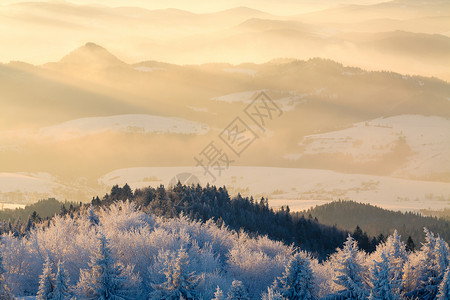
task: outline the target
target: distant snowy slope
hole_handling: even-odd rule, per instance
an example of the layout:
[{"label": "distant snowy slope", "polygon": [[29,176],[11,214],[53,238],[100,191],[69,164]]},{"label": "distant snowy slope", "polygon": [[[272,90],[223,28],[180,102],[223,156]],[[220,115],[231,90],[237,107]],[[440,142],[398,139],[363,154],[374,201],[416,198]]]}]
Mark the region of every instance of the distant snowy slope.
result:
[{"label": "distant snowy slope", "polygon": [[[279,206],[284,204],[283,200],[294,208],[305,208],[305,203],[300,200],[308,200],[307,206],[315,205],[310,200],[332,200],[345,199],[368,203],[390,209],[409,210],[416,210],[426,208],[440,209],[446,207],[445,203],[450,203],[450,184],[446,183],[403,179],[381,176],[358,174],[347,174],[326,170],[264,167],[241,167],[235,166],[224,172],[214,184],[218,186],[226,185],[232,195],[238,194],[259,197],[263,196],[276,200],[270,205]],[[143,167],[116,170],[101,177],[98,182],[107,190],[116,184],[121,185],[127,183],[133,188],[139,188],[151,186],[167,185],[174,176],[180,173],[191,173],[198,177],[202,185],[212,181],[210,177],[204,175],[203,169],[194,167]],[[293,204],[292,198],[299,201],[298,205]],[[316,204],[322,204],[322,201]]]},{"label": "distant snowy slope", "polygon": [[164,117],[151,115],[137,114],[130,114],[126,115],[119,115],[104,117],[96,117],[76,119],[53,126],[42,128],[39,134],[46,137],[58,137],[64,139],[76,138],[108,131],[127,132],[150,133],[155,133],[162,134],[166,133],[185,134],[206,134],[209,130],[208,125],[175,117]]},{"label": "distant snowy slope", "polygon": [[56,182],[56,179],[47,173],[0,173],[0,202],[7,203],[20,203],[24,204],[30,202],[35,202],[41,199],[52,197],[62,197],[59,199],[64,199],[62,192],[66,187]]},{"label": "distant snowy slope", "polygon": [[[301,142],[302,151],[298,156],[306,155],[340,153],[349,155],[354,162],[362,162],[375,161],[383,155],[393,151],[399,143],[405,143],[411,149],[406,165],[392,175],[398,176],[417,177],[435,173],[450,173],[450,119],[432,116],[410,115],[401,115],[387,118],[379,118],[366,122],[358,123],[347,129],[321,134],[307,136]],[[295,155],[289,157],[295,159]]]},{"label": "distant snowy slope", "polygon": [[52,176],[46,173],[39,173],[35,174],[29,173],[0,173],[0,193],[3,193],[19,191],[23,192],[48,193],[54,189],[60,187]]},{"label": "distant snowy slope", "polygon": [[295,108],[296,105],[306,102],[305,98],[306,94],[300,94],[295,91],[273,90],[255,90],[251,91],[247,91],[235,93],[224,95],[217,97],[212,98],[211,100],[216,101],[230,103],[241,103],[248,104],[252,102],[260,93],[265,92],[284,112],[291,111]]},{"label": "distant snowy slope", "polygon": [[258,94],[259,93],[263,92],[265,90],[255,90],[251,91],[247,91],[229,94],[213,98],[211,99],[217,101],[230,103],[237,102],[241,102],[248,103],[252,101]]},{"label": "distant snowy slope", "polygon": [[[29,173],[27,172],[20,172],[14,173],[0,172],[0,203],[23,204],[34,203],[42,199],[51,198],[55,198],[62,201],[64,200],[73,201],[85,201],[97,192],[93,188],[86,185],[81,180],[75,180],[62,182],[59,178],[55,177],[48,173],[44,172]],[[0,209],[7,208],[1,205],[0,204]]]}]

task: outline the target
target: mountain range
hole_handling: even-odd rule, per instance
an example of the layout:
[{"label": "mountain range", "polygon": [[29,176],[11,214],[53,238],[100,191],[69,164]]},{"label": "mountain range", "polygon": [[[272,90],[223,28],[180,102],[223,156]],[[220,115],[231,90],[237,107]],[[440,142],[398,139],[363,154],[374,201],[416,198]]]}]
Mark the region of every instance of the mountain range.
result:
[{"label": "mountain range", "polygon": [[[295,9],[283,15],[274,10],[255,9],[241,6],[214,12],[192,12],[180,9],[149,9],[142,7],[116,7],[69,2],[23,2],[0,5],[0,38],[7,42],[0,52],[0,100],[0,200],[4,202],[33,202],[46,197],[83,201],[109,190],[112,185],[130,183],[133,188],[151,184],[166,184],[178,173],[194,173],[203,184],[210,182],[226,185],[232,192],[269,197],[278,207],[289,200],[328,201],[340,198],[373,203],[403,210],[425,208],[434,209],[445,208],[450,192],[450,72],[450,46],[449,5],[447,1],[396,1],[380,3],[374,1],[336,6],[330,1],[328,7],[314,12]],[[212,148],[218,150],[225,169],[216,168],[214,177],[201,167],[199,157]],[[245,126],[247,137],[238,150],[230,146],[230,129]],[[23,47],[23,41],[28,41],[32,47]]]},{"label": "mountain range", "polygon": [[[450,15],[450,7],[447,1],[394,1],[378,3],[345,4],[339,6],[331,0],[326,9],[307,12],[290,3],[292,10],[281,15],[241,6],[214,12],[195,13],[179,9],[148,9],[141,7],[113,7],[62,2],[23,2],[0,6],[0,20],[6,30],[0,31],[0,39],[8,41],[8,46],[0,50],[1,61],[19,60],[40,64],[48,62],[85,42],[94,41],[116,53],[128,63],[150,59],[178,64],[200,64],[210,62],[227,62],[236,64],[246,62],[262,63],[278,57],[290,57],[303,60],[315,57],[332,59],[346,64],[359,66],[371,70],[392,70],[396,72],[438,77],[449,81],[450,26],[447,21]],[[33,40],[33,52],[23,46],[21,40]],[[29,28],[34,28],[33,36],[29,38]]]},{"label": "mountain range", "polygon": [[[172,167],[193,166],[193,170],[204,182],[211,181],[196,165],[195,159],[210,142],[216,143],[229,155],[232,166],[246,166],[250,172],[242,182],[233,189],[233,177],[240,175],[232,171],[221,179],[232,190],[260,194],[273,198],[331,200],[340,197],[353,199],[359,196],[350,191],[367,189],[367,182],[387,182],[368,189],[398,200],[408,198],[409,204],[393,206],[399,208],[415,208],[413,195],[404,192],[400,186],[410,180],[418,189],[414,190],[421,201],[429,201],[431,208],[438,208],[440,196],[447,197],[450,177],[449,161],[450,127],[450,84],[439,79],[385,72],[376,72],[348,66],[329,60],[317,58],[304,61],[293,59],[275,60],[261,64],[248,63],[236,65],[220,63],[197,65],[177,65],[153,61],[129,64],[96,43],[88,43],[70,52],[59,61],[38,66],[16,62],[0,65],[1,126],[0,139],[2,174],[0,189],[5,200],[39,197],[58,195],[69,200],[79,200],[72,191],[81,189],[80,198],[117,183],[136,182],[151,184],[145,178],[158,177],[158,172],[144,175],[139,179],[131,179],[133,167]],[[234,154],[220,138],[220,134],[237,117],[244,119],[258,137],[240,156]],[[245,115],[245,108],[261,93],[270,97],[281,112],[281,116],[268,120],[263,131]],[[285,185],[271,178],[271,172],[287,182],[292,174],[274,168],[261,178],[257,166],[291,168],[301,174],[313,173],[317,170],[328,170],[332,173],[315,181],[306,189],[297,183]],[[340,174],[355,174],[356,178],[367,178],[354,181],[344,194],[332,190],[317,193],[317,185],[326,178],[339,178]],[[24,189],[23,193],[9,187],[36,181],[47,181],[39,191]],[[119,174],[120,181],[98,179],[118,169],[127,170]],[[253,187],[252,177],[261,182],[269,179],[268,189]],[[375,201],[376,193],[368,194],[355,201]],[[397,193],[381,192],[393,184]],[[21,181],[16,185],[9,185],[12,179]]]}]

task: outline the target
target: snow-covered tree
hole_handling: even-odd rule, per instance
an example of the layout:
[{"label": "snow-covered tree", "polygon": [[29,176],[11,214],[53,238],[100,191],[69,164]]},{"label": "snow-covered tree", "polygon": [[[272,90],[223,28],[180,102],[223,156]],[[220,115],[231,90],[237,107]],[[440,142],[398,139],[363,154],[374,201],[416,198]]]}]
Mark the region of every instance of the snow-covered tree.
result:
[{"label": "snow-covered tree", "polygon": [[392,270],[394,267],[390,265],[388,257],[384,252],[381,256],[381,261],[377,262],[377,260],[374,264],[372,272],[372,283],[373,287],[371,293],[371,298],[374,300],[395,300],[399,299],[398,294],[394,289],[399,285],[396,279],[391,279]]},{"label": "snow-covered tree", "polygon": [[[449,264],[448,255],[449,257],[449,249],[447,243],[439,237],[435,237],[433,233],[426,228],[424,228],[426,242],[422,244],[420,251],[416,256],[415,265],[416,272],[415,277],[417,277],[417,287],[405,295],[412,298],[416,297],[425,300],[429,300],[434,299],[439,291],[439,286],[443,279],[445,271]],[[409,280],[406,277],[404,281]]]},{"label": "snow-covered tree", "polygon": [[364,254],[359,251],[356,241],[349,235],[344,245],[343,249],[338,249],[332,258],[336,263],[336,267],[335,271],[337,274],[336,283],[345,288],[337,293],[335,296],[343,297],[345,299],[366,299],[369,295],[364,277],[365,270],[364,265]]},{"label": "snow-covered tree", "polygon": [[225,296],[223,292],[218,285],[214,294],[214,298],[211,300],[225,300]]},{"label": "snow-covered tree", "polygon": [[392,291],[396,293],[400,293],[402,280],[403,272],[404,265],[408,258],[408,254],[406,250],[406,246],[404,242],[401,241],[401,237],[395,229],[394,233],[388,237],[386,241],[377,246],[375,253],[371,257],[375,263],[375,261],[379,261],[377,262],[383,261],[382,255],[385,255],[388,261],[389,269],[390,269],[389,276],[389,281],[393,290]]},{"label": "snow-covered tree", "polygon": [[270,287],[269,286],[267,293],[264,293],[262,296],[262,300],[285,300],[288,298],[284,298],[279,291],[276,290]]},{"label": "snow-covered tree", "polygon": [[155,299],[160,299],[173,300],[182,298],[186,300],[190,300],[197,299],[199,296],[196,290],[197,285],[201,282],[202,277],[198,276],[193,273],[188,273],[186,266],[189,264],[189,258],[187,253],[182,247],[177,253],[175,259],[168,258],[165,263],[165,267],[162,271],[166,278],[165,283],[153,285],[155,291],[150,294],[150,298]]},{"label": "snow-covered tree", "polygon": [[125,274],[123,267],[115,262],[110,249],[109,242],[102,232],[98,232],[98,246],[97,250],[93,255],[89,264],[90,269],[85,270],[81,270],[79,282],[77,286],[77,290],[80,297],[84,299],[99,299],[97,300],[114,299],[118,300],[125,299],[134,299],[136,296],[135,286],[131,283],[131,278]]},{"label": "snow-covered tree", "polygon": [[420,250],[423,254],[421,262],[422,269],[423,269],[420,280],[422,285],[427,285],[431,277],[434,277],[436,269],[435,267],[436,257],[436,238],[433,233],[426,228],[424,228],[425,236],[425,240],[426,242],[422,244],[422,246]]},{"label": "snow-covered tree", "polygon": [[43,267],[43,269],[42,273],[40,277],[39,286],[39,288],[36,299],[40,300],[48,300],[52,299],[52,297],[54,289],[54,276],[52,272],[52,265],[49,257],[47,257]]},{"label": "snow-covered tree", "polygon": [[401,290],[406,293],[408,293],[415,289],[417,285],[418,281],[418,275],[419,277],[418,271],[416,268],[418,257],[417,253],[411,253],[408,259],[405,263],[402,271],[402,275]]},{"label": "snow-covered tree", "polygon": [[92,206],[91,204],[88,210],[87,217],[92,227],[93,226],[97,226],[100,222],[99,218],[95,212],[93,204]]},{"label": "snow-covered tree", "polygon": [[401,241],[401,236],[399,235],[397,230],[394,230],[393,234],[389,236],[384,244],[385,245],[384,250],[388,252],[387,253],[388,258],[401,258],[403,261],[407,259],[407,254],[405,242]]},{"label": "snow-covered tree", "polygon": [[450,299],[450,267],[448,267],[445,273],[442,281],[439,287],[439,292],[436,299],[439,300],[446,300]]},{"label": "snow-covered tree", "polygon": [[237,280],[234,280],[227,294],[227,300],[249,300],[248,293],[246,288],[241,281]]},{"label": "snow-covered tree", "polygon": [[14,299],[14,298],[6,282],[4,274],[5,272],[3,265],[3,256],[1,252],[0,254],[0,299],[5,300],[7,300]]},{"label": "snow-covered tree", "polygon": [[70,290],[68,284],[69,279],[67,274],[64,268],[64,263],[60,261],[59,260],[57,267],[57,272],[55,278],[55,282],[52,300],[60,300],[69,299],[71,295]]},{"label": "snow-covered tree", "polygon": [[435,250],[436,262],[437,273],[439,278],[443,278],[443,274],[446,272],[447,268],[449,265],[449,247],[447,243],[438,235],[437,239],[436,240]]},{"label": "snow-covered tree", "polygon": [[305,252],[299,252],[294,255],[288,263],[283,274],[275,283],[276,290],[285,298],[291,300],[308,300],[315,299],[314,295],[314,279],[310,264],[310,256]]}]

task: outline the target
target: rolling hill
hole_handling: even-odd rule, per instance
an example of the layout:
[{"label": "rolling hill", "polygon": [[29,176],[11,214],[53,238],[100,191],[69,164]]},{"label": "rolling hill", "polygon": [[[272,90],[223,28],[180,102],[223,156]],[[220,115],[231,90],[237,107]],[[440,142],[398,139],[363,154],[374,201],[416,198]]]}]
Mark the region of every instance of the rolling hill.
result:
[{"label": "rolling hill", "polygon": [[[100,6],[63,2],[44,2],[24,2],[0,6],[0,20],[8,30],[0,31],[0,38],[8,40],[8,51],[0,48],[0,57],[15,57],[10,60],[21,60],[38,64],[43,64],[65,54],[82,43],[93,41],[118,54],[125,62],[132,63],[149,59],[179,64],[198,64],[222,61],[237,64],[249,61],[260,63],[279,57],[292,57],[298,59],[307,59],[318,56],[373,70],[388,70],[404,73],[433,76],[449,80],[447,42],[444,37],[450,37],[450,28],[447,21],[450,11],[447,1],[416,1],[412,2],[392,1],[385,2],[369,1],[337,6],[335,2],[307,3],[312,7],[325,7],[313,12],[309,9],[304,9],[305,4],[289,3],[288,7],[296,7],[280,15],[248,7],[233,7],[212,12],[191,12],[180,8],[157,9],[146,9],[147,5],[141,7],[111,6],[111,4]],[[16,41],[29,39],[34,41],[33,51],[29,51]],[[368,39],[364,44],[358,42],[361,33]],[[423,41],[427,41],[426,51],[419,50]],[[30,27],[35,28],[34,37],[28,37]],[[128,24],[127,28],[137,28],[130,31],[116,24]],[[58,43],[48,36],[57,37]],[[40,32],[49,32],[45,36]],[[255,4],[258,8],[264,5]],[[95,17],[95,22],[90,21]]]},{"label": "rolling hill", "polygon": [[305,211],[306,216],[310,214],[318,219],[320,223],[336,225],[338,228],[352,230],[357,226],[370,235],[378,235],[381,231],[385,236],[391,234],[396,229],[405,240],[410,235],[418,246],[420,242],[424,242],[423,226],[433,231],[441,229],[441,237],[447,241],[450,237],[450,232],[448,232],[449,225],[449,221],[432,217],[425,217],[418,214],[410,213],[404,213],[386,210],[369,204],[363,204],[351,201],[336,201],[324,205],[318,206],[309,210]]},{"label": "rolling hill", "polygon": [[[4,171],[13,177],[20,172],[47,173],[56,178],[55,182],[70,187],[70,182],[80,182],[89,191],[109,188],[110,181],[97,180],[112,171],[140,167],[165,167],[196,166],[195,157],[212,142],[222,147],[234,166],[254,166],[292,168],[295,179],[310,182],[308,187],[289,182],[290,173],[273,169],[281,181],[269,181],[270,171],[262,182],[268,182],[264,188],[247,179],[241,185],[231,179],[235,174],[226,176],[224,182],[234,192],[250,189],[252,194],[265,194],[274,199],[330,200],[340,197],[362,201],[377,201],[377,190],[385,196],[378,202],[397,201],[393,206],[402,209],[417,209],[426,202],[432,210],[443,205],[437,199],[448,194],[448,129],[450,84],[437,79],[386,72],[374,72],[318,58],[303,61],[288,59],[259,64],[250,63],[235,65],[229,64],[177,65],[152,61],[128,64],[101,46],[89,43],[71,52],[58,62],[39,66],[18,63],[2,64],[0,98],[5,109],[1,111],[3,124],[0,133],[1,163]],[[223,131],[236,117],[244,119],[257,135],[255,142],[240,156],[236,156],[219,137]],[[245,113],[245,109],[262,92],[269,96],[280,110],[280,116],[271,119],[262,130]],[[338,176],[357,179],[350,187],[341,187]],[[322,171],[330,172],[315,181],[302,177]],[[322,190],[316,186],[331,177],[330,190]],[[378,187],[365,191],[365,182],[384,182]],[[71,188],[63,188],[66,198],[72,200]],[[247,176],[257,178],[258,169],[254,168]],[[404,190],[406,183],[414,185],[418,189]],[[4,201],[12,199],[5,190],[2,194]],[[129,176],[123,176],[121,183],[130,182]],[[26,200],[33,196],[33,191],[27,191]],[[145,177],[162,176],[154,173]]]}]

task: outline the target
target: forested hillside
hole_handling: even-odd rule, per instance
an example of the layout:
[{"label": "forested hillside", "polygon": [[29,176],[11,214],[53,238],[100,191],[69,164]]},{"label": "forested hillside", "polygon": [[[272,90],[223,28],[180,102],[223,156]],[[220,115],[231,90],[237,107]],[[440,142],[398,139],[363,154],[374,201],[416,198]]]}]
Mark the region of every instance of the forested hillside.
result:
[{"label": "forested hillside", "polygon": [[150,187],[137,190],[133,192],[128,185],[122,187],[114,186],[109,194],[107,194],[101,199],[97,197],[91,200],[95,206],[112,204],[116,200],[128,199],[134,203],[143,211],[166,217],[175,217],[181,214],[191,219],[204,222],[211,219],[220,225],[225,225],[229,228],[238,231],[242,229],[251,236],[258,235],[266,235],[272,239],[282,241],[287,245],[293,244],[311,252],[320,259],[324,259],[343,243],[348,233],[333,226],[323,225],[313,218],[292,215],[287,206],[278,211],[269,208],[267,199],[256,200],[251,197],[243,197],[239,194],[235,197],[230,197],[226,188],[207,185],[203,188],[199,186],[186,186],[179,184],[173,187],[167,188],[160,186],[156,188]]},{"label": "forested hillside", "polygon": [[7,209],[0,211],[0,233],[2,234],[6,233],[16,236],[24,236],[28,234],[32,228],[33,228],[42,221],[47,221],[57,214],[61,214],[63,215],[73,211],[82,204],[81,203],[67,202],[69,201],[61,202],[53,198],[43,199],[33,204],[28,205],[23,208]]},{"label": "forested hillside", "polygon": [[[176,217],[182,214],[193,220],[205,222],[211,219],[220,226],[224,225],[231,229],[238,231],[242,229],[252,236],[257,235],[266,235],[272,239],[280,241],[287,245],[294,245],[308,251],[320,260],[324,259],[343,243],[348,233],[352,233],[360,248],[368,252],[374,251],[377,244],[385,239],[377,233],[371,236],[356,226],[348,230],[341,230],[332,225],[325,225],[310,215],[306,215],[290,212],[289,207],[285,206],[276,211],[269,207],[267,199],[263,198],[256,200],[251,197],[243,197],[239,194],[235,197],[230,197],[225,187],[207,186],[203,188],[199,186],[184,186],[180,184],[174,187],[167,188],[160,186],[156,188],[150,187],[133,191],[126,183],[123,187],[115,186],[101,199],[97,196],[92,199],[91,203],[96,206],[106,206],[122,199],[127,199],[136,204],[139,209],[145,212],[150,212],[158,216],[169,217]],[[13,234],[15,236],[24,236],[41,221],[48,222],[48,219],[56,214],[61,215],[68,214],[72,215],[78,211],[80,203],[62,202],[52,198],[39,201],[22,209],[0,211],[0,232]]]},{"label": "forested hillside", "polygon": [[9,209],[5,209],[0,212],[0,221],[16,221],[19,219],[23,222],[27,220],[32,215],[36,218],[44,218],[53,217],[55,213],[64,213],[80,205],[79,203],[65,201],[64,203],[53,198],[48,199],[42,199],[35,203],[25,206],[25,208]]},{"label": "forested hillside", "polygon": [[449,248],[444,240],[425,229],[426,240],[419,252],[409,252],[396,231],[370,255],[360,250],[355,240],[350,235],[339,250],[321,263],[306,251],[257,235],[250,236],[244,231],[236,231],[217,226],[213,220],[204,222],[192,221],[186,216],[168,218],[156,216],[148,205],[148,214],[139,209],[132,202],[117,200],[109,203],[95,206],[85,205],[75,212],[61,216],[55,216],[51,221],[38,224],[24,237],[16,237],[10,234],[3,234],[1,242],[2,267],[0,273],[2,299],[11,299],[12,294],[19,296],[38,295],[38,299],[127,299],[268,299],[419,299],[449,299]]},{"label": "forested hillside", "polygon": [[321,224],[334,225],[343,230],[352,230],[357,226],[370,235],[376,236],[381,233],[385,235],[392,234],[396,228],[400,234],[405,237],[411,236],[416,245],[420,245],[420,242],[425,242],[425,237],[423,233],[423,227],[426,227],[435,232],[439,232],[440,236],[446,241],[450,241],[450,222],[440,218],[432,217],[410,212],[404,213],[391,211],[367,204],[358,203],[353,201],[336,201],[324,205],[318,206],[307,211],[303,214],[315,217]]}]

